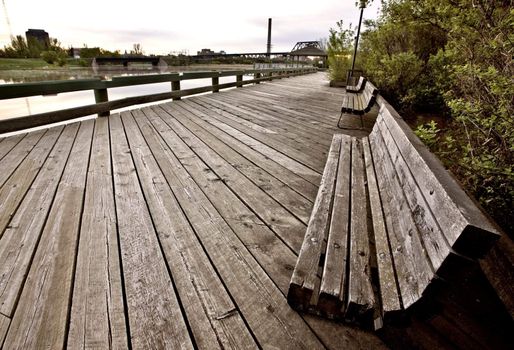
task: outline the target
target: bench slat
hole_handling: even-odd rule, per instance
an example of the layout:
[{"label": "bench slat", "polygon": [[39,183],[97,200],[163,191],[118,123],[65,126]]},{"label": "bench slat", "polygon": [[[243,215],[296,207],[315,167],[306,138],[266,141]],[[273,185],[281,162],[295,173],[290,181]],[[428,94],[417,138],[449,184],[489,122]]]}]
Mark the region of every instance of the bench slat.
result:
[{"label": "bench slat", "polygon": [[[433,216],[430,208],[426,202],[405,160],[401,155],[391,134],[381,115],[380,115],[376,122],[376,127],[381,133],[383,139],[394,164],[404,194],[406,198],[415,223],[418,229],[426,250],[431,261],[433,267],[436,272],[450,253],[450,248],[444,237],[442,232]],[[420,178],[419,181],[424,181],[424,178]]]},{"label": "bench slat", "polygon": [[368,138],[363,138],[363,142],[368,188],[376,250],[379,279],[379,283],[382,307],[382,317],[387,320],[396,313],[402,310],[397,281],[395,275],[391,253],[382,209],[382,205],[379,192],[374,165]]},{"label": "bench slat", "polygon": [[373,315],[373,311],[375,304],[375,300],[371,283],[370,249],[369,242],[367,197],[365,179],[364,161],[361,140],[355,139],[352,145],[351,178],[351,207],[350,230],[349,273],[348,282],[349,288],[347,306],[347,310],[345,316],[348,319],[355,319],[363,321],[370,320]]},{"label": "bench slat", "polygon": [[334,135],[319,189],[305,236],[292,277],[288,294],[288,302],[295,307],[299,309],[308,309],[311,299],[319,287],[319,277],[318,273],[320,266],[320,260],[327,236],[330,220],[332,199],[334,190],[340,149],[342,139],[342,135]]},{"label": "bench slat", "polygon": [[421,142],[407,125],[388,103],[381,99],[381,112],[403,156],[409,160],[409,167],[416,178],[424,179],[419,184],[425,198],[429,204],[450,246],[458,252],[474,258],[482,256],[500,236],[499,232],[491,223],[477,206],[475,202],[464,192],[457,182],[448,172],[440,162]]},{"label": "bench slat", "polygon": [[376,169],[380,176],[377,177],[386,221],[386,225],[390,241],[404,308],[408,307],[418,300],[434,276],[432,269],[418,235],[417,230],[410,214],[407,210],[408,206],[402,192],[388,152],[381,135],[378,133],[369,135],[372,152],[374,156]]},{"label": "bench slat", "polygon": [[327,248],[318,304],[320,311],[330,317],[334,317],[342,311],[343,306],[346,281],[346,273],[347,257],[350,211],[350,185],[351,163],[352,139],[351,137],[344,135],[342,139],[338,165],[336,186],[335,190]]}]

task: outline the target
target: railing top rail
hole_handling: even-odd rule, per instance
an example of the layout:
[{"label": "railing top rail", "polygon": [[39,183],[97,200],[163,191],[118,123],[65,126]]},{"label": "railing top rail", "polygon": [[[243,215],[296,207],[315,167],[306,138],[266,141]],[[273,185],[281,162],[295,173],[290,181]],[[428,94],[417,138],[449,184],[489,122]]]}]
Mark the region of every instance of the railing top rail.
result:
[{"label": "railing top rail", "polygon": [[0,85],[0,100],[33,96],[46,95],[52,95],[61,93],[88,90],[103,89],[118,87],[187,80],[218,77],[224,77],[259,73],[263,74],[277,72],[286,70],[291,71],[308,71],[316,68],[311,67],[294,67],[289,68],[275,68],[221,71],[202,71],[178,73],[155,74],[147,75],[113,77],[112,80],[90,79],[65,80],[57,81],[47,81],[10,84]]}]

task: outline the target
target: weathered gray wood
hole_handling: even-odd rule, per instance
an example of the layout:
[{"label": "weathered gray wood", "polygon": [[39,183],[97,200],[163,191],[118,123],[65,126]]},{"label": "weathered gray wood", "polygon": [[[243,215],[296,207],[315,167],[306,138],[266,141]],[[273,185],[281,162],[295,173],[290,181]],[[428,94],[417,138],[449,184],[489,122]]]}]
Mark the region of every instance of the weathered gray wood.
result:
[{"label": "weathered gray wood", "polygon": [[9,137],[7,137],[0,139],[0,160],[4,158],[4,156],[10,152],[27,134],[20,134]]},{"label": "weathered gray wood", "polygon": [[[204,120],[217,127],[246,145],[267,157],[275,161],[313,184],[317,185],[321,179],[321,175],[317,172],[306,166],[305,165],[274,148],[264,141],[259,140],[239,130],[231,125],[229,125],[209,115],[210,116],[201,116]],[[194,102],[198,103],[198,98]]]},{"label": "weathered gray wood", "polygon": [[63,128],[63,127],[51,128],[42,138],[30,152],[12,175],[0,189],[0,238],[20,203],[46,159],[53,147]]},{"label": "weathered gray wood", "polygon": [[369,138],[372,152],[374,157],[377,176],[388,233],[404,308],[408,307],[419,300],[430,282],[434,277],[434,273],[422,244],[410,212],[405,198],[402,191],[395,171],[385,144],[380,133],[375,129]]},{"label": "weathered gray wood", "polygon": [[200,126],[211,134],[254,164],[265,170],[297,192],[306,197],[309,201],[313,202],[317,191],[317,187],[286,168],[280,164],[261,154],[240,141],[217,128],[212,126],[202,119],[201,115],[206,111],[198,105],[195,107],[186,103],[181,103],[178,107],[182,108],[186,114],[190,112],[188,121]]},{"label": "weathered gray wood", "polygon": [[[209,133],[192,122],[185,116],[190,115],[187,111],[180,108],[181,104],[170,104],[162,108],[170,108],[168,111],[185,127],[199,139],[224,159],[231,165],[237,164],[237,170],[243,174],[257,186],[278,202],[285,208],[291,212],[299,219],[306,224],[308,220],[312,206],[312,202],[306,199],[269,174],[265,172],[259,167],[247,160],[238,153]],[[180,133],[181,128],[175,128],[176,131]],[[218,176],[228,179],[218,172]],[[187,135],[186,139],[191,139]]]},{"label": "weathered gray wood", "polygon": [[303,242],[293,274],[291,278],[290,286],[287,298],[291,306],[301,310],[308,310],[313,294],[318,292],[315,288],[319,280],[318,273],[324,242],[327,238],[327,234],[329,229],[333,195],[334,191],[338,166],[340,148],[342,139],[341,135],[335,135],[329,152],[325,168],[319,189]]},{"label": "weathered gray wood", "polygon": [[[434,217],[419,188],[418,183],[424,181],[424,178],[418,178],[417,183],[411,172],[408,163],[409,159],[404,159],[401,155],[394,140],[382,117],[378,117],[375,127],[379,129],[386,146],[391,157],[399,179],[400,185],[407,200],[408,206],[425,247],[433,267],[437,272],[445,260],[451,252],[449,247]],[[444,278],[448,276],[440,276]]]},{"label": "weathered gray wood", "polygon": [[[256,130],[249,125],[244,125],[236,115],[211,105],[206,106],[213,112],[211,116],[219,121],[232,127],[260,141],[301,162],[306,166],[316,171],[321,172],[324,166],[324,160],[316,157],[316,151],[304,145],[297,140],[292,140],[284,136],[277,133],[263,133]],[[205,101],[210,98],[207,97],[194,101],[205,106],[207,105]]]},{"label": "weathered gray wood", "polygon": [[[246,349],[257,347],[240,314],[237,310],[207,257],[169,187],[146,143],[131,115],[127,112],[121,115],[127,134],[134,160],[149,207],[152,216],[167,260],[190,325],[197,347],[205,349],[223,348]],[[145,118],[139,110],[134,112],[135,118]]]},{"label": "weathered gray wood", "polygon": [[397,143],[401,153],[409,162],[410,168],[416,178],[423,174],[424,180],[419,182],[419,186],[426,200],[430,206],[450,246],[458,252],[474,257],[483,255],[498,238],[500,234],[469,196],[464,192],[457,182],[448,172],[436,157],[427,149],[390,105],[381,98],[381,107],[380,112]]},{"label": "weathered gray wood", "polygon": [[7,333],[11,320],[7,316],[0,314],[0,348],[4,348],[2,346],[4,342],[5,337]]},{"label": "weathered gray wood", "polygon": [[352,138],[346,135],[342,135],[336,179],[336,185],[334,195],[328,239],[318,304],[319,309],[330,317],[338,316],[343,310],[347,281],[346,270],[347,272],[348,245],[350,214],[351,164],[352,146]]},{"label": "weathered gray wood", "polygon": [[[82,209],[83,196],[91,137],[93,127],[92,122],[87,122],[81,125],[57,191],[55,200],[49,215],[39,244],[6,338],[5,343],[8,348],[60,348],[64,347],[67,330],[69,305],[71,298],[71,292],[76,249],[78,241],[78,234]],[[61,140],[66,134],[66,129],[54,149],[59,150]],[[66,128],[76,129],[76,124]]]},{"label": "weathered gray wood", "polygon": [[162,348],[166,347],[179,348],[194,348],[191,340],[169,275],[162,254],[153,224],[140,187],[123,127],[119,115],[110,116],[110,126],[113,166],[114,187],[116,210],[120,241],[120,245],[131,341],[133,348]]},{"label": "weathered gray wood", "polygon": [[379,278],[379,289],[381,297],[381,305],[382,317],[386,320],[392,317],[397,313],[402,310],[401,305],[399,292],[390,249],[388,235],[386,229],[379,189],[378,188],[373,155],[367,138],[362,139],[364,152],[368,189],[374,236]]},{"label": "weathered gray wood", "polygon": [[122,290],[122,283],[113,189],[109,137],[109,123],[107,118],[98,118],[94,126],[94,133],[92,137],[91,156],[88,169],[80,233],[80,239],[78,248],[67,344],[68,349],[87,348],[95,347],[104,348],[112,347],[122,349],[128,347],[128,342]]},{"label": "weathered gray wood", "polygon": [[5,183],[11,174],[15,171],[18,166],[25,158],[29,154],[33,148],[39,141],[44,134],[45,134],[46,130],[42,130],[31,133],[20,142],[6,155],[0,161],[0,169],[3,169],[0,173],[0,188]]},{"label": "weathered gray wood", "polygon": [[[266,129],[270,133],[276,133],[286,137],[291,140],[295,141],[302,140],[302,143],[312,149],[318,151],[321,156],[326,154],[332,134],[330,134],[330,138],[327,137],[327,143],[321,143],[319,133],[315,134],[307,131],[303,128],[299,127],[298,123],[291,123],[283,115],[275,116],[268,112],[259,112],[258,107],[246,106],[242,103],[244,98],[225,94],[217,96],[216,101],[222,106],[228,104],[234,111],[233,113],[240,118],[246,120],[254,125],[257,125]],[[263,103],[256,101],[250,101],[257,106]]]},{"label": "weathered gray wood", "polygon": [[[290,309],[285,302],[284,297],[241,242],[237,239],[232,230],[225,221],[221,219],[217,211],[184,169],[181,164],[165,144],[150,132],[142,131],[173,191],[182,208],[188,217],[204,247],[217,269],[224,283],[228,287],[242,314],[248,323],[260,345],[265,348],[272,347],[318,348],[323,347],[299,315]],[[187,159],[182,160],[187,163]]]},{"label": "weathered gray wood", "polygon": [[14,214],[0,241],[0,313],[12,317],[20,293],[31,263],[51,206],[54,201],[54,197],[75,138],[79,124],[74,124],[66,127],[33,183]]},{"label": "weathered gray wood", "polygon": [[376,303],[371,284],[371,268],[370,263],[371,257],[369,239],[368,216],[368,205],[365,172],[362,143],[360,139],[354,139],[352,143],[351,172],[351,199],[350,222],[349,272],[348,279],[348,293],[347,308],[345,314],[345,318],[354,319],[365,322],[370,321]]}]

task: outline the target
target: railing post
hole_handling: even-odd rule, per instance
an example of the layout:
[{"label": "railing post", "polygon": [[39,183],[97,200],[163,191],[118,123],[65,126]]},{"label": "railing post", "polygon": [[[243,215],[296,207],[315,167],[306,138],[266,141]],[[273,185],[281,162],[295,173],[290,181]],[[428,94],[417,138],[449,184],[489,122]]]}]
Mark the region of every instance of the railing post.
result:
[{"label": "railing post", "polygon": [[[181,87],[180,84],[180,80],[176,80],[178,81],[172,81],[172,91],[180,91]],[[179,100],[182,98],[180,97],[173,97],[172,100]]]},{"label": "railing post", "polygon": [[236,84],[237,82],[236,87],[238,87],[239,88],[243,86],[242,81],[243,83],[243,76],[242,74],[238,74],[237,76],[236,74]]},{"label": "railing post", "polygon": [[219,92],[219,88],[216,86],[219,85],[219,77],[215,76],[217,77],[212,77],[212,83],[213,89],[213,93],[215,93]]},{"label": "railing post", "polygon": [[[108,93],[107,89],[103,88],[105,89],[96,89],[94,90],[95,102],[97,103],[108,102]],[[110,113],[111,112],[108,111],[104,112],[98,113],[98,116],[101,117],[105,117],[110,115]]]},{"label": "railing post", "polygon": [[[257,79],[261,78],[261,74],[260,72],[256,72],[254,75],[254,78]],[[257,81],[256,84],[260,84],[260,81]]]}]

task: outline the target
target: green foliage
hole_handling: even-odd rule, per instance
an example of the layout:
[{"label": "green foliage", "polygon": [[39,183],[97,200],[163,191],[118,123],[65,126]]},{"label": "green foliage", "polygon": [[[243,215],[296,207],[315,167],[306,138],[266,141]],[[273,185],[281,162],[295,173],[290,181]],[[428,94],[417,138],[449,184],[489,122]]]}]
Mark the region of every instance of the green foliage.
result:
[{"label": "green foliage", "polygon": [[49,64],[53,64],[58,60],[58,56],[57,52],[53,51],[43,51],[41,54],[41,58],[46,62]]},{"label": "green foliage", "polygon": [[120,56],[120,52],[119,50],[113,51],[106,50],[99,47],[88,48],[85,44],[84,47],[80,49],[80,57],[84,59],[99,57],[116,57]]},{"label": "green foliage", "polygon": [[424,125],[420,125],[415,129],[415,133],[427,146],[431,147],[435,146],[435,145],[438,140],[438,134],[440,131],[437,127],[437,123],[433,120],[430,121],[430,122]]},{"label": "green foliage", "polygon": [[435,123],[418,127],[416,133],[443,161],[504,229],[512,235],[514,231],[514,92],[514,65],[513,61],[514,45],[514,12],[512,0],[384,0],[381,17],[376,21],[368,21],[368,30],[363,33],[360,50],[361,64],[367,75],[396,106],[403,110],[442,111],[449,118],[447,127],[440,131]]},{"label": "green foliage", "polygon": [[346,80],[346,72],[350,67],[350,61],[352,53],[352,40],[355,34],[351,26],[346,30],[342,20],[336,23],[337,27],[336,29],[330,27],[328,40],[326,44],[326,48],[328,56],[329,74],[331,80]]}]

